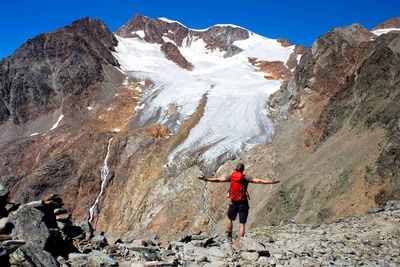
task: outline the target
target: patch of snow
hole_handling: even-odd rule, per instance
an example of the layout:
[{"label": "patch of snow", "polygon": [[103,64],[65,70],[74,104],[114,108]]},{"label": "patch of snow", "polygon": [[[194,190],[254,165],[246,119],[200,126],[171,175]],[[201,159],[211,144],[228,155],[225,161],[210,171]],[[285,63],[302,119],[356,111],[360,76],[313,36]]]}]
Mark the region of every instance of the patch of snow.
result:
[{"label": "patch of snow", "polygon": [[102,119],[102,116],[97,117],[100,119]]},{"label": "patch of snow", "polygon": [[164,17],[160,17],[162,18],[158,18],[158,19],[168,23],[177,23],[185,27],[183,24],[177,21],[171,20]]},{"label": "patch of snow", "polygon": [[395,31],[400,31],[400,28],[389,28],[385,29],[380,29],[372,31],[371,32],[376,35],[379,36],[383,34],[390,33],[388,32]]},{"label": "patch of snow", "polygon": [[117,94],[116,92],[115,96],[119,96],[118,92]]},{"label": "patch of snow", "polygon": [[58,119],[56,123],[54,124],[50,130],[51,131],[57,128],[61,120],[62,120],[64,116],[65,115],[61,114]]},{"label": "patch of snow", "polygon": [[140,81],[139,83],[140,85],[145,86],[145,81]]},{"label": "patch of snow", "polygon": [[35,132],[37,133],[34,133],[30,135],[31,137],[34,136],[39,135],[39,133]]},{"label": "patch of snow", "polygon": [[172,44],[176,45],[176,43],[172,40],[169,38],[165,36],[162,37],[163,41],[164,39],[164,42],[168,43],[167,42],[173,43]]},{"label": "patch of snow", "polygon": [[138,30],[140,31],[136,31],[132,32],[132,34],[136,34],[141,38],[143,39],[145,36],[145,34],[143,30]]},{"label": "patch of snow", "polygon": [[114,132],[120,132],[120,130],[121,129],[117,128],[112,131]]},{"label": "patch of snow", "polygon": [[111,111],[112,108],[110,106],[107,110],[107,111]]},{"label": "patch of snow", "polygon": [[94,109],[92,108],[94,107],[89,106],[87,108],[89,111]]},{"label": "patch of snow", "polygon": [[143,105],[137,106],[133,109],[136,111],[144,109],[145,105],[146,104],[141,104]]}]

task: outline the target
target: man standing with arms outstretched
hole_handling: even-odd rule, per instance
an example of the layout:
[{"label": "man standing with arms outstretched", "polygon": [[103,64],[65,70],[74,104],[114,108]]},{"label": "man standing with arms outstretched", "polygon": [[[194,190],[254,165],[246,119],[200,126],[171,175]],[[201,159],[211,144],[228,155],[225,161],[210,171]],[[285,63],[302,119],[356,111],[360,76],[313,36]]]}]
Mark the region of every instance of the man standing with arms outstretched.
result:
[{"label": "man standing with arms outstretched", "polygon": [[248,200],[247,187],[249,183],[264,184],[275,184],[280,182],[279,180],[263,181],[265,180],[256,179],[249,176],[243,174],[244,170],[244,163],[238,163],[233,173],[222,178],[207,178],[202,175],[196,178],[206,181],[213,182],[230,182],[229,196],[232,201],[229,207],[228,212],[227,232],[228,238],[228,242],[232,244],[232,230],[233,226],[232,222],[236,219],[237,214],[239,213],[240,230],[238,236],[243,237],[245,233],[245,225],[247,221],[248,214],[249,208]]}]

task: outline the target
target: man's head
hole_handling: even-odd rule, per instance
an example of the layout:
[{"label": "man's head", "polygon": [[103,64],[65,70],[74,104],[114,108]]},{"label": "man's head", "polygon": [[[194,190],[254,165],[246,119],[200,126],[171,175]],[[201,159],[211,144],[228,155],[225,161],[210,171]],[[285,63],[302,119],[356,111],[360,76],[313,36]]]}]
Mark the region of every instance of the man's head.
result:
[{"label": "man's head", "polygon": [[242,163],[238,163],[236,166],[235,170],[239,172],[242,172],[242,174],[245,168],[244,164]]}]

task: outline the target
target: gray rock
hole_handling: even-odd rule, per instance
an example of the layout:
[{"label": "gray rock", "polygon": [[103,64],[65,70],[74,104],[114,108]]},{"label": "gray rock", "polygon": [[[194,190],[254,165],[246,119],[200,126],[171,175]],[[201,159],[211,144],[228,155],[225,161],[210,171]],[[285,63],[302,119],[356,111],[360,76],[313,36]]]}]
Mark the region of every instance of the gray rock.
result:
[{"label": "gray rock", "polygon": [[118,266],[118,262],[107,255],[95,250],[89,253],[88,262],[88,266],[91,267],[99,267],[114,266]]},{"label": "gray rock", "polygon": [[266,247],[263,244],[252,239],[251,238],[243,237],[244,238],[239,238],[238,241],[242,246],[244,246],[247,251],[258,251],[256,252],[262,251],[266,251]]},{"label": "gray rock", "polygon": [[387,202],[385,209],[388,210],[392,211],[395,210],[400,210],[400,201],[398,200],[391,200]]},{"label": "gray rock", "polygon": [[86,239],[89,239],[93,237],[93,229],[88,221],[85,221],[73,220],[72,223],[73,226],[80,228],[83,232],[85,236]]},{"label": "gray rock", "polygon": [[113,245],[114,245],[118,242],[121,242],[121,240],[118,236],[111,232],[106,232],[104,236],[106,239],[108,244]]},{"label": "gray rock", "polygon": [[241,252],[240,255],[243,258],[248,261],[253,262],[253,263],[257,261],[259,257],[259,254],[256,252],[249,252],[243,251],[245,252]]},{"label": "gray rock", "polygon": [[228,263],[220,261],[215,261],[217,262],[215,262],[208,263],[202,266],[206,267],[228,267],[229,265]]},{"label": "gray rock", "polygon": [[44,250],[39,246],[32,244],[26,244],[18,249],[10,255],[10,261],[11,266],[42,266],[49,267],[58,266],[56,260],[52,257],[50,253]]},{"label": "gray rock", "polygon": [[372,208],[368,208],[366,211],[366,213],[371,214],[380,212],[384,210],[384,208],[380,207],[370,207]]},{"label": "gray rock", "polygon": [[267,266],[269,264],[269,260],[268,257],[262,256],[260,257],[259,257],[256,263],[261,265],[262,266]]},{"label": "gray rock", "polygon": [[45,215],[40,211],[28,205],[22,205],[18,210],[12,213],[9,217],[9,221],[13,223],[15,227],[14,227],[12,231],[12,235],[14,239],[20,239],[24,240],[28,243],[32,243],[41,248],[44,249],[48,240],[51,235],[47,227],[44,222]]},{"label": "gray rock", "polygon": [[90,242],[95,249],[103,248],[108,245],[107,242],[106,238],[102,235],[95,235],[90,241]]},{"label": "gray rock", "polygon": [[69,262],[71,266],[72,267],[86,267],[88,264],[88,260],[89,256],[88,254],[74,253],[70,253],[68,256]]}]

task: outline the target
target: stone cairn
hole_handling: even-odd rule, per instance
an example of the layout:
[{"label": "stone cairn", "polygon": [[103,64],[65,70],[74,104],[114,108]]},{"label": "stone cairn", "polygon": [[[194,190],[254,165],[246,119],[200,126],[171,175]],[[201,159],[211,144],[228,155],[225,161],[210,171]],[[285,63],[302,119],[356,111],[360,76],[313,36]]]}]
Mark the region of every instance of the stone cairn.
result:
[{"label": "stone cairn", "polygon": [[400,266],[400,201],[389,201],[385,208],[370,208],[364,216],[345,218],[335,222],[317,225],[286,223],[281,225],[248,230],[246,238],[236,238],[233,244],[227,243],[224,235],[210,235],[204,233],[190,234],[164,244],[160,242],[157,236],[146,239],[120,238],[114,234],[94,231],[88,221],[71,220],[71,216],[63,206],[62,201],[55,193],[39,200],[24,204],[14,204],[7,201],[9,191],[0,184],[0,266],[71,266],[75,267],[92,266],[235,266],[394,266]]}]

